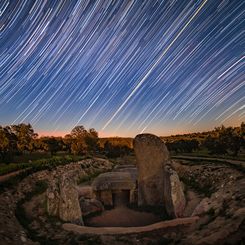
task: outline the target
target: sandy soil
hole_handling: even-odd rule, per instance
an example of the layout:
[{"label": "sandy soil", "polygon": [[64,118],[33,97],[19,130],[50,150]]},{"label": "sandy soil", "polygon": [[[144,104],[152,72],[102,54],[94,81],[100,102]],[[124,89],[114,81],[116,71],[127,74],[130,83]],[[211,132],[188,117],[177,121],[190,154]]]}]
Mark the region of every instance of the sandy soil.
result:
[{"label": "sandy soil", "polygon": [[117,207],[117,208],[110,210],[104,211],[101,215],[93,217],[85,221],[85,222],[87,226],[100,227],[122,227],[139,226],[143,226],[155,223],[161,221],[161,219],[153,214],[151,213],[144,212],[140,212],[130,209],[126,207]]}]

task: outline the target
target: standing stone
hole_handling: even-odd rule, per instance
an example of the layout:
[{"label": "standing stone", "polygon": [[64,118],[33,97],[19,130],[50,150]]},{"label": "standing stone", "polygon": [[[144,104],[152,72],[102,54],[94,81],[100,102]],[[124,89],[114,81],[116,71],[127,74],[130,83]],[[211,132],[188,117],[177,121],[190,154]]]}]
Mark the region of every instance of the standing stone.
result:
[{"label": "standing stone", "polygon": [[79,202],[78,191],[77,191],[74,178],[71,176],[65,174],[61,176],[60,183],[60,191],[59,212],[59,217],[64,221],[68,221],[72,222],[81,223],[82,221],[82,215]]},{"label": "standing stone", "polygon": [[83,224],[82,217],[81,209],[80,208],[78,192],[76,186],[76,179],[72,172],[67,172],[69,173],[64,173],[51,179],[46,193],[47,199],[47,211],[49,215],[59,217],[62,221],[73,222]]},{"label": "standing stone", "polygon": [[179,179],[177,172],[170,167],[172,166],[166,165],[164,171],[164,194],[165,208],[168,215],[173,218],[181,217],[183,216],[184,208],[185,210],[186,200],[184,194],[182,185]]},{"label": "standing stone", "polygon": [[138,205],[141,206],[148,205],[152,206],[164,204],[164,168],[166,164],[170,161],[170,157],[167,148],[162,140],[158,137],[154,135],[150,134],[141,134],[136,136],[134,140],[134,149],[136,156],[138,171]]},{"label": "standing stone", "polygon": [[48,188],[46,193],[47,199],[47,211],[50,216],[58,216],[59,214],[59,199],[60,201],[59,187],[58,180],[55,178],[50,180]]}]

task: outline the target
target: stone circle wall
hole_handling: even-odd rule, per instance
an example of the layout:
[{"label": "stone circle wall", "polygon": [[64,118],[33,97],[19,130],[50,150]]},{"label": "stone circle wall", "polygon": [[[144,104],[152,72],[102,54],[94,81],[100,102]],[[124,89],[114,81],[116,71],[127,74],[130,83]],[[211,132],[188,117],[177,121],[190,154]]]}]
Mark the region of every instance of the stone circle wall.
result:
[{"label": "stone circle wall", "polygon": [[28,237],[26,232],[17,219],[15,215],[17,205],[28,193],[32,192],[35,185],[38,181],[43,181],[51,182],[59,176],[61,176],[66,173],[69,172],[77,173],[76,178],[85,178],[98,172],[109,171],[113,167],[113,163],[107,160],[103,159],[95,159],[87,159],[79,162],[73,163],[68,164],[63,166],[58,166],[55,170],[51,171],[47,170],[37,172],[25,178],[21,181],[15,186],[13,186],[0,194],[0,244],[5,244],[18,245],[22,243],[25,244],[36,244],[35,242],[31,241]]}]

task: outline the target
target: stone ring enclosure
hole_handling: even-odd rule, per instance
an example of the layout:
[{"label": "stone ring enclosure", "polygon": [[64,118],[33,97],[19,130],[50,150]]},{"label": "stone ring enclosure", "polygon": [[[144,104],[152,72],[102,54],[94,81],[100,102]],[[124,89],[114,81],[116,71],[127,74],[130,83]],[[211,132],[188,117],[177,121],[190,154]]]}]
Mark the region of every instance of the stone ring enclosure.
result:
[{"label": "stone ring enclosure", "polygon": [[[162,208],[170,218],[182,217],[186,203],[182,185],[176,172],[171,165],[171,162],[168,150],[162,140],[156,136],[149,134],[143,134],[137,136],[134,141],[134,148],[137,162],[136,166],[130,165],[118,166],[111,172],[100,174],[92,183],[91,198],[89,202],[90,206],[97,205],[100,209],[92,209],[92,211],[102,211],[104,207],[110,207],[125,206],[129,204],[136,205],[139,207],[149,207],[153,208],[158,207]],[[81,198],[81,210],[79,205],[78,194],[76,187],[76,179],[70,172],[63,175],[50,185],[47,193],[47,208],[49,215],[57,216],[64,221],[74,222],[83,225],[82,214],[86,212],[87,206],[89,205],[84,197]]]},{"label": "stone ring enclosure", "polygon": [[[0,194],[1,203],[9,204],[9,210],[1,206],[0,221],[1,228],[0,237],[1,244],[33,244],[37,241],[42,244],[92,244],[140,244],[167,244],[237,244],[244,239],[245,193],[244,172],[224,165],[200,164],[189,165],[184,162],[171,160],[170,155],[163,141],[155,135],[149,134],[141,134],[135,137],[133,144],[136,158],[136,163],[125,160],[124,164],[113,163],[107,160],[95,158],[59,167],[52,171],[44,171],[38,172],[26,178],[16,187]],[[27,194],[33,191],[33,186],[39,181],[45,181],[49,184],[44,193],[26,198]],[[20,210],[24,212],[21,217]],[[13,213],[19,214],[14,217]]]}]

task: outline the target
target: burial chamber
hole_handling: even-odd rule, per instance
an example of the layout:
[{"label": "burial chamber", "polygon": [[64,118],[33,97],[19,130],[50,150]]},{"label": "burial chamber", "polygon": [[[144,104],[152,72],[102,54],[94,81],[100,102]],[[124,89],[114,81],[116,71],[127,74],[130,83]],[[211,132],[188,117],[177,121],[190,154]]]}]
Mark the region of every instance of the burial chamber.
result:
[{"label": "burial chamber", "polygon": [[[157,136],[150,134],[142,134],[136,136],[133,142],[136,160],[136,164],[119,164],[110,172],[103,173],[96,177],[91,185],[91,196],[88,200],[84,195],[79,199],[83,218],[85,226],[79,229],[83,234],[83,230],[87,232],[86,227],[103,227],[107,229],[109,227],[135,227],[148,226],[160,222],[156,227],[164,227],[166,224],[166,219],[173,219],[182,217],[185,206],[185,198],[181,183],[178,176],[177,172],[173,169],[169,153],[163,141]],[[65,229],[69,229],[67,225]]]},{"label": "burial chamber", "polygon": [[176,172],[172,167],[169,153],[163,141],[157,136],[150,134],[140,134],[134,140],[134,149],[137,162],[136,166],[134,165],[117,165],[112,172],[109,172],[101,174],[92,182],[92,187],[94,198],[101,202],[106,207],[112,208],[133,206],[142,210],[147,207],[148,210],[161,209],[168,217],[173,218],[182,217],[185,206],[185,198],[181,183]]},{"label": "burial chamber", "polygon": [[[101,174],[93,181],[92,185],[92,189],[96,199],[100,201],[104,206],[109,207],[126,206],[130,204],[134,204],[136,201],[136,175],[132,175],[126,168],[118,168],[117,171],[110,172]],[[131,170],[138,171],[132,165]]]}]

